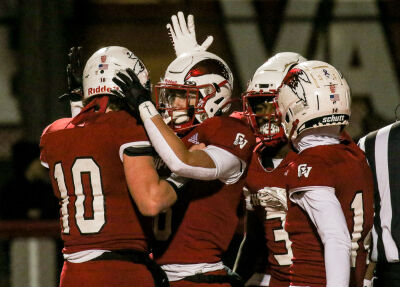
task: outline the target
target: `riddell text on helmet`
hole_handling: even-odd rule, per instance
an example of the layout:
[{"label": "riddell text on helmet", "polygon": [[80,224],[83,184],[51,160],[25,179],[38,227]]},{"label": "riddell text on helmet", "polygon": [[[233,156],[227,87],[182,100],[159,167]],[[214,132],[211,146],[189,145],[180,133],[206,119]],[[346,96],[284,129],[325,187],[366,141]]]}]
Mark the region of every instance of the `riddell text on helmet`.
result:
[{"label": "riddell text on helmet", "polygon": [[117,90],[121,89],[117,86],[111,87],[113,88],[108,87],[108,89],[105,85],[103,86],[98,86],[95,88],[88,88],[88,96],[95,94],[102,93],[111,93],[112,88],[113,89]]}]

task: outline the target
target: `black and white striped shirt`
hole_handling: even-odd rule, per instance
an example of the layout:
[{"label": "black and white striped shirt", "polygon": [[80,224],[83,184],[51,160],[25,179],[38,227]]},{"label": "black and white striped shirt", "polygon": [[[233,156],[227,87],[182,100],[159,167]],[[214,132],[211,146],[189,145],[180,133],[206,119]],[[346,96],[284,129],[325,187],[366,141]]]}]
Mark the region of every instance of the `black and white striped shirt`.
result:
[{"label": "black and white striped shirt", "polygon": [[374,175],[375,201],[375,207],[374,226],[372,232],[373,244],[371,257],[373,261],[384,262],[399,262],[400,238],[400,122],[396,122],[392,124],[370,133],[359,140],[359,145],[361,149],[365,151],[369,163]]}]

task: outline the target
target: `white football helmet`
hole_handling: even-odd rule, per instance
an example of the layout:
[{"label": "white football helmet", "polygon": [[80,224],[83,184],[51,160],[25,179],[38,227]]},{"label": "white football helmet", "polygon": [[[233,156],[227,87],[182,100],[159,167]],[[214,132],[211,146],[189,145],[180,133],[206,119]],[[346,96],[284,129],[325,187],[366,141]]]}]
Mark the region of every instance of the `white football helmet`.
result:
[{"label": "white football helmet", "polygon": [[338,70],[330,64],[319,61],[308,61],[302,63],[291,69],[285,78],[281,87],[278,92],[277,100],[278,110],[288,139],[293,141],[304,131],[313,128],[338,125],[343,126],[348,124],[351,112],[350,109],[351,104],[350,89],[346,81]]},{"label": "white football helmet", "polygon": [[119,72],[125,72],[126,68],[131,68],[137,75],[140,81],[143,86],[149,85],[149,77],[148,72],[142,61],[132,52],[126,48],[117,46],[110,46],[99,49],[91,56],[86,63],[83,73],[83,83],[84,99],[98,95],[105,94],[111,94],[111,89],[119,90],[119,87],[111,79]]},{"label": "white football helmet", "polygon": [[170,125],[173,130],[177,132],[185,131],[199,124],[208,118],[225,113],[229,111],[233,86],[233,76],[231,71],[227,64],[219,57],[212,53],[204,51],[195,51],[191,53],[185,53],[174,60],[168,67],[164,78],[155,88],[157,107],[163,117],[165,122]]},{"label": "white football helmet", "polygon": [[242,94],[243,112],[255,135],[268,146],[274,146],[280,142],[284,142],[286,138],[283,127],[279,122],[273,102],[276,96],[278,89],[289,70],[299,63],[307,60],[299,54],[291,52],[283,52],[277,54],[270,58],[262,65],[258,68],[249,82],[246,92]]}]

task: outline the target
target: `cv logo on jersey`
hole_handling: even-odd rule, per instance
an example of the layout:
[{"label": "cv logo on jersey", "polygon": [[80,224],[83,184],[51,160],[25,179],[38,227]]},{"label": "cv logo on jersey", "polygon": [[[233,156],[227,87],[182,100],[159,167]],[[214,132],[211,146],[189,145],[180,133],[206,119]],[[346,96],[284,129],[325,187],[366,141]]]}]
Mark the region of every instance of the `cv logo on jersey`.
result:
[{"label": "cv logo on jersey", "polygon": [[311,166],[307,166],[307,164],[300,164],[298,167],[298,177],[304,176],[304,177],[308,178],[310,172],[312,168]]},{"label": "cv logo on jersey", "polygon": [[245,135],[241,133],[237,133],[236,138],[233,144],[235,145],[239,145],[240,149],[244,149],[242,148],[247,144],[248,140],[246,138],[245,140]]}]

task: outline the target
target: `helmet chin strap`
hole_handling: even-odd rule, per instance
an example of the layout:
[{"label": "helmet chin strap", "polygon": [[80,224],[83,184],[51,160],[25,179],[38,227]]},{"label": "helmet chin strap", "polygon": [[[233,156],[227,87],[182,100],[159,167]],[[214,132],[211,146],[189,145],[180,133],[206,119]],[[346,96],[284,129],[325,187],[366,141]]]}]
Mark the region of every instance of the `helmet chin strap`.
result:
[{"label": "helmet chin strap", "polygon": [[292,137],[294,133],[294,132],[296,129],[299,122],[299,121],[297,118],[293,123],[292,128],[289,134],[288,139],[290,142]]},{"label": "helmet chin strap", "polygon": [[229,105],[233,103],[234,102],[238,102],[241,100],[239,99],[231,99],[233,98],[229,99],[223,106],[222,105],[214,115],[215,116],[220,116],[224,114],[223,111],[224,108]]}]

